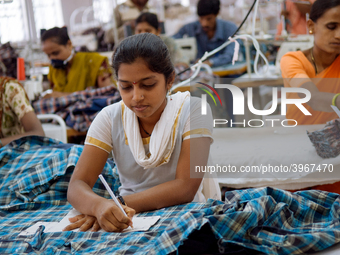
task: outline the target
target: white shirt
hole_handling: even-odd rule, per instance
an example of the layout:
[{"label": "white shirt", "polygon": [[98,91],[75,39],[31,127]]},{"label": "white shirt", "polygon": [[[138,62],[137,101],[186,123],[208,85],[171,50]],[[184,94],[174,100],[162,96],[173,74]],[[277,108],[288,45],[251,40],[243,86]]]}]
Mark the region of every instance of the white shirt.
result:
[{"label": "white shirt", "polygon": [[[90,127],[86,139],[85,144],[89,144],[102,149],[109,153],[112,151],[114,161],[115,161],[120,178],[121,183],[120,192],[121,196],[137,193],[158,185],[175,179],[177,165],[183,141],[186,139],[198,137],[210,137],[212,141],[213,120],[210,107],[207,108],[208,115],[201,115],[201,102],[200,98],[194,97],[190,97],[184,102],[181,115],[178,124],[178,134],[176,140],[175,147],[168,163],[155,168],[145,169],[137,164],[128,145],[122,122],[122,113],[121,102],[105,107],[96,117]],[[147,154],[150,137],[142,139]],[[199,198],[195,198],[194,201],[203,201]]]}]

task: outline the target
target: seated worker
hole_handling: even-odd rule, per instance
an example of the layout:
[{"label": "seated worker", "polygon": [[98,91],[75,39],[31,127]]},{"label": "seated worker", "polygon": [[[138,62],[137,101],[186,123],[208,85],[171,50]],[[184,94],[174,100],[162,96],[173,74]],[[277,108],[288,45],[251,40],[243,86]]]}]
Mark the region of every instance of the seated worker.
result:
[{"label": "seated worker", "polygon": [[[312,7],[308,24],[309,33],[314,35],[314,46],[310,49],[303,51],[289,52],[282,57],[280,64],[285,87],[299,87],[307,89],[311,92],[311,99],[304,106],[312,115],[305,115],[294,105],[288,105],[286,118],[296,120],[299,125],[308,124],[324,124],[329,121],[338,117],[331,107],[332,103],[340,109],[340,85],[339,81],[340,75],[340,14],[340,0],[317,0]],[[292,94],[289,98],[299,98],[300,95]],[[305,94],[300,96],[304,98]]]},{"label": "seated worker", "polygon": [[[131,36],[123,40],[114,53],[113,60],[113,66],[118,79],[118,87],[121,93],[122,101],[106,107],[100,112],[92,123],[88,132],[83,151],[77,163],[69,184],[67,196],[69,201],[75,209],[84,214],[72,219],[72,223],[63,230],[69,230],[79,227],[84,231],[89,229],[96,231],[101,228],[106,231],[120,231],[132,224],[131,218],[137,212],[153,210],[194,201],[205,201],[201,188],[202,175],[191,179],[191,175],[195,170],[195,166],[206,166],[208,162],[209,151],[212,140],[212,120],[211,110],[208,105],[208,115],[201,115],[201,103],[200,98],[191,97],[189,92],[183,93],[179,92],[171,96],[167,96],[174,79],[174,69],[167,47],[159,37],[150,33],[144,33]],[[121,184],[119,189],[123,208],[128,216],[127,218],[113,201],[99,196],[93,192],[92,188],[101,172],[111,151],[117,167]],[[206,178],[205,181],[214,182],[215,186],[215,196],[210,193],[209,197],[221,198],[216,178]]]},{"label": "seated worker", "polygon": [[185,63],[182,59],[182,55],[174,39],[170,37],[164,35],[160,35],[161,29],[159,26],[157,15],[152,13],[146,12],[144,12],[136,19],[135,24],[135,34],[147,33],[151,33],[156,35],[160,37],[166,45],[168,48],[172,62],[176,65],[183,65],[188,68],[188,63]]},{"label": "seated worker", "polygon": [[72,92],[84,90],[88,87],[103,87],[115,84],[112,71],[109,64],[107,57],[101,55],[95,52],[79,52],[75,53],[66,28],[61,28],[55,27],[48,30],[43,33],[41,39],[43,51],[47,54],[51,62],[49,69],[48,80],[50,81],[53,91],[51,94],[47,94],[46,97],[61,97],[72,93]]},{"label": "seated worker", "polygon": [[25,91],[21,84],[16,80],[12,78],[8,77],[0,76],[0,148],[14,140],[25,136],[34,135],[41,136],[45,136],[40,120],[37,117],[29,101]]},{"label": "seated worker", "polygon": [[[132,30],[132,34],[135,29],[135,19],[143,12],[147,12],[151,9],[148,5],[148,0],[127,0],[127,1],[123,3],[118,5],[113,11],[115,16],[116,26],[118,30],[118,39],[120,40],[124,39],[125,35],[124,30],[124,26],[129,26]],[[111,43],[111,44],[115,43],[114,41],[113,32],[113,28],[106,31],[104,39],[106,43]]]},{"label": "seated worker", "polygon": [[[310,13],[311,5],[316,1],[314,0],[302,0],[299,2],[294,2],[290,0],[286,0],[284,3],[284,9],[282,13],[285,17],[286,26],[286,30],[289,34],[293,34],[297,35],[302,34],[307,34],[307,26],[306,13]],[[277,26],[277,31],[276,35],[279,36],[281,35],[283,28],[282,20]]]},{"label": "seated worker", "polygon": [[[230,36],[237,30],[237,26],[231,22],[222,20],[217,18],[220,10],[220,0],[199,0],[197,7],[197,13],[199,17],[199,21],[193,22],[183,26],[172,38],[183,38],[185,34],[189,37],[195,37],[197,42],[197,59],[199,59],[203,56],[205,52],[209,52],[220,46],[227,41]],[[219,66],[231,63],[233,56],[235,44],[231,43],[225,48],[208,59],[205,63],[213,67]]]}]

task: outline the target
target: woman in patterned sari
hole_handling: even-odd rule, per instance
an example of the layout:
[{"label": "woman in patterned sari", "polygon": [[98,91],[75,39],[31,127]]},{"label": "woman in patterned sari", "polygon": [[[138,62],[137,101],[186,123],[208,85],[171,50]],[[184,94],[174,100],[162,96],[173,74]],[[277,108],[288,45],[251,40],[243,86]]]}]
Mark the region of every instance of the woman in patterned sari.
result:
[{"label": "woman in patterned sari", "polygon": [[0,148],[14,140],[20,138],[24,136],[35,135],[44,136],[44,132],[40,122],[35,113],[29,101],[25,91],[21,84],[13,78],[5,77],[0,76]]}]

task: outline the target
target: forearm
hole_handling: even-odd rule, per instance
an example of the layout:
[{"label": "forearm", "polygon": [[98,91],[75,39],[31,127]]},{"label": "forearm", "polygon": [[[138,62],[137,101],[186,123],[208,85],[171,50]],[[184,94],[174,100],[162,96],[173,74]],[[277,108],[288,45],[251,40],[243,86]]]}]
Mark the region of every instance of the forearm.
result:
[{"label": "forearm", "polygon": [[65,92],[53,91],[52,93],[48,93],[42,98],[54,98],[66,96],[71,94],[71,92]]},{"label": "forearm", "polygon": [[51,93],[55,96],[53,97],[59,97],[66,96],[72,94],[72,92],[65,92],[53,91],[53,93]]},{"label": "forearm", "polygon": [[[314,110],[317,111],[329,112],[333,112],[333,109],[331,108],[332,100],[335,95],[334,93],[322,92],[317,92],[319,93],[312,94],[311,99],[307,104]],[[339,95],[336,99],[335,104],[340,110],[340,97]]]},{"label": "forearm", "polygon": [[153,210],[179,204],[187,203],[192,201],[198,189],[201,179],[194,179],[188,180],[180,179],[177,179],[161,184],[147,190],[135,194],[129,195],[123,197],[127,205],[132,208],[136,210],[136,212],[140,212]]},{"label": "forearm", "polygon": [[172,38],[177,39],[184,38],[182,37],[186,34],[189,35],[188,31],[186,31],[186,26],[185,26],[181,28],[180,28],[178,32],[172,36]]},{"label": "forearm", "polygon": [[178,32],[172,36],[172,38],[177,39],[179,39],[183,37],[184,36],[180,33]]},{"label": "forearm", "polygon": [[68,188],[67,197],[68,200],[73,207],[80,212],[87,215],[95,216],[95,209],[97,208],[97,204],[106,199],[94,193],[89,185],[84,182],[80,180],[74,180],[76,181],[71,181]]},{"label": "forearm", "polygon": [[224,65],[231,63],[232,61],[234,51],[233,48],[232,48],[228,46],[227,49],[226,49],[218,55],[214,56],[212,56],[209,60],[212,64],[213,67]]},{"label": "forearm", "polygon": [[[313,110],[318,111],[329,112],[333,112],[333,109],[331,108],[332,102],[333,99],[336,94],[335,93],[323,92],[319,91],[318,89],[313,82],[308,82],[301,85],[301,88],[307,89],[311,94],[311,98],[307,103]],[[335,101],[335,105],[340,109],[340,96],[338,96]],[[306,96],[303,94],[299,94],[299,97],[303,98]],[[328,84],[324,84],[325,86]]]}]

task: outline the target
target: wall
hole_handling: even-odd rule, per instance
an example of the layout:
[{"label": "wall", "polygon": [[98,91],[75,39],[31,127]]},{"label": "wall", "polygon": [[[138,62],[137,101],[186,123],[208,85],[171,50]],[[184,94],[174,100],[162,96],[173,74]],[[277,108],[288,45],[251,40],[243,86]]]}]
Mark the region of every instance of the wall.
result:
[{"label": "wall", "polygon": [[[73,1],[67,0],[61,0],[61,3],[64,21],[66,26],[69,28],[70,26],[70,18],[73,11],[78,8],[82,6],[87,6],[85,7],[92,6],[92,0],[71,0]],[[76,22],[80,22],[81,20],[81,14],[77,15]]]}]

